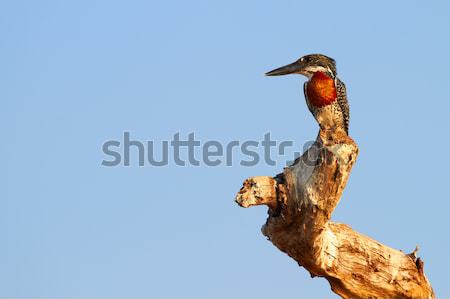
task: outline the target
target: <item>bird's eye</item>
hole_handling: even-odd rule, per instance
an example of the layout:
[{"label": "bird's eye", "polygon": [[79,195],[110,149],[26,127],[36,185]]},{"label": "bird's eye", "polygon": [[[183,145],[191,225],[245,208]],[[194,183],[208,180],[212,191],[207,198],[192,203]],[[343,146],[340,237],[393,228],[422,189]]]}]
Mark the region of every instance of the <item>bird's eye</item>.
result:
[{"label": "bird's eye", "polygon": [[300,62],[308,63],[312,61],[311,60],[309,56],[303,56],[305,57],[300,58]]}]

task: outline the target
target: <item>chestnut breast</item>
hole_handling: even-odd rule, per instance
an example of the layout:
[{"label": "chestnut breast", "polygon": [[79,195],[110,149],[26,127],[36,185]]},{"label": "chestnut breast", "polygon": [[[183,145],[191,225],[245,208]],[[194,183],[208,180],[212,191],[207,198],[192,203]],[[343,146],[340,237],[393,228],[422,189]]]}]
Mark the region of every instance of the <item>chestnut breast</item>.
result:
[{"label": "chestnut breast", "polygon": [[325,74],[321,72],[316,72],[311,78],[307,84],[306,93],[307,91],[307,97],[310,104],[316,107],[323,107],[330,104],[336,100],[337,96],[334,79]]}]

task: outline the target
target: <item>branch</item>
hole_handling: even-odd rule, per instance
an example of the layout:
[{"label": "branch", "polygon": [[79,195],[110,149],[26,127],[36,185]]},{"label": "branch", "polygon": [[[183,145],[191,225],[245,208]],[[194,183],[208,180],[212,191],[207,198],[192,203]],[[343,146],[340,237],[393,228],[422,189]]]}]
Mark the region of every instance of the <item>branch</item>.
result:
[{"label": "branch", "polygon": [[330,218],[339,201],[358,153],[358,148],[352,139],[342,132],[331,133],[320,131],[315,144],[281,174],[274,177],[255,177],[247,179],[236,197],[236,202],[243,207],[266,204],[269,208],[269,216],[266,223],[262,228],[262,233],[280,250],[286,253],[314,276],[324,277],[329,281],[332,290],[343,298],[435,298],[433,290],[425,275],[422,260],[416,257],[417,250],[409,254],[393,249],[355,231],[345,224],[331,222]]}]

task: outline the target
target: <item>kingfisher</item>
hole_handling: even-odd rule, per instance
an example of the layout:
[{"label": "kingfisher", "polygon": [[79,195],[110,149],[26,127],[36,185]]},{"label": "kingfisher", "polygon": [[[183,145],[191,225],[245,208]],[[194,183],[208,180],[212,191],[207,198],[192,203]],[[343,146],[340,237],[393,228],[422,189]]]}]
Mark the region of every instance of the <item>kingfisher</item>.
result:
[{"label": "kingfisher", "polygon": [[305,76],[309,79],[304,83],[303,88],[307,106],[322,130],[329,131],[334,131],[337,129],[343,129],[348,136],[349,122],[349,107],[346,92],[346,88],[344,84],[337,76],[336,64],[335,60],[327,56],[320,54],[309,54],[288,65],[278,68],[266,73],[267,76],[276,76],[292,74],[300,74]]}]

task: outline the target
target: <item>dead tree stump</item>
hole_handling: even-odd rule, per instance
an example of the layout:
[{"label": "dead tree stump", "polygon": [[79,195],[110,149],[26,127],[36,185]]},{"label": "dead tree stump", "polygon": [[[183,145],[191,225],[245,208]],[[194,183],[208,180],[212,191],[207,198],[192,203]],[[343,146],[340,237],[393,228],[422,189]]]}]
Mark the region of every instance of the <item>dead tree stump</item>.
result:
[{"label": "dead tree stump", "polygon": [[332,291],[344,298],[435,298],[433,290],[424,273],[424,266],[422,260],[416,257],[416,252],[407,254],[382,244],[353,230],[347,225],[330,221],[332,213],[338,203],[358,154],[358,148],[354,141],[343,132],[328,132],[320,131],[316,141],[293,165],[285,168],[283,173],[273,177],[253,177],[244,181],[243,186],[236,197],[236,202],[243,207],[266,204],[269,208],[269,216],[262,228],[262,233],[280,250],[287,254],[314,276],[324,277],[330,283]]}]

